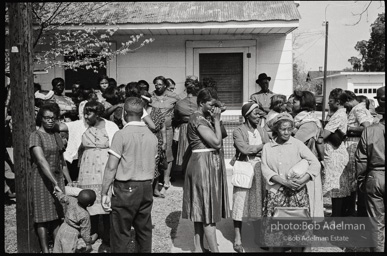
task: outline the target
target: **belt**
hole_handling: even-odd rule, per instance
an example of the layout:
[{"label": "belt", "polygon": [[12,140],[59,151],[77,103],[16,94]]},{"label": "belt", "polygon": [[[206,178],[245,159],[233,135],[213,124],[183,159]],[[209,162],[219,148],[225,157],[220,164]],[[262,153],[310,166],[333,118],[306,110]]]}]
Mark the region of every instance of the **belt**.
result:
[{"label": "belt", "polygon": [[206,149],[197,149],[192,151],[193,153],[208,152],[216,151],[216,149],[210,148]]},{"label": "belt", "polygon": [[149,182],[153,180],[151,179],[147,179],[149,180],[126,180],[128,181],[115,180],[115,182],[123,183],[132,182]]}]

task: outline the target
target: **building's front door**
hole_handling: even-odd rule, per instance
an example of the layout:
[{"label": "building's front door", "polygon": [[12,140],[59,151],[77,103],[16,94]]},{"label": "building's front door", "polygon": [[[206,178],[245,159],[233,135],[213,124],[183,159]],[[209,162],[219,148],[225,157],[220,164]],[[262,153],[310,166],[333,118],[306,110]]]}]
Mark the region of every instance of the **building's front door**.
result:
[{"label": "building's front door", "polygon": [[202,81],[206,78],[212,78],[217,84],[217,90],[219,99],[227,105],[228,109],[238,107],[239,109],[243,102],[243,52],[234,53],[230,53],[199,53],[199,73],[200,81]]}]

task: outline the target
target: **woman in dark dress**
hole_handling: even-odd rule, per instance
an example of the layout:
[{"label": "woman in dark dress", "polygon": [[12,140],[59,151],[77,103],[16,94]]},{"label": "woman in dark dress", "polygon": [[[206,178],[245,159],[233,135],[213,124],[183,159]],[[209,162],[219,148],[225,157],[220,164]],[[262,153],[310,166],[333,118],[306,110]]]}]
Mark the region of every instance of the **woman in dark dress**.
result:
[{"label": "woman in dark dress", "polygon": [[227,189],[226,170],[223,156],[220,152],[222,144],[222,135],[220,125],[220,118],[221,112],[220,108],[214,106],[216,102],[208,89],[202,89],[198,94],[197,98],[198,110],[191,115],[187,129],[187,134],[190,148],[192,152],[187,164],[184,186],[183,201],[182,218],[189,219],[194,222],[194,252],[201,252],[205,251],[203,244],[205,234],[209,247],[212,252],[219,252],[216,237],[216,223],[222,219],[230,217]]},{"label": "woman in dark dress", "polygon": [[41,247],[43,253],[48,253],[48,228],[50,223],[54,228],[53,235],[55,240],[56,233],[59,227],[61,219],[64,215],[63,207],[58,200],[53,194],[53,190],[64,191],[64,176],[69,184],[72,182],[66,165],[63,156],[64,146],[59,133],[54,132],[53,129],[55,122],[59,116],[59,106],[55,103],[50,103],[42,106],[38,112],[36,122],[39,129],[35,131],[30,135],[29,146],[33,162],[32,167],[32,186],[34,218]]}]

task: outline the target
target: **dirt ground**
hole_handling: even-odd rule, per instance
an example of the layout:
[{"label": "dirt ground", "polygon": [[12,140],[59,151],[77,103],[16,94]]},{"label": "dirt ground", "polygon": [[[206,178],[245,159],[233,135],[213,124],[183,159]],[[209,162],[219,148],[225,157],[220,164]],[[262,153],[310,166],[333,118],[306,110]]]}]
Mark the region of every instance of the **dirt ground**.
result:
[{"label": "dirt ground", "polygon": [[[181,213],[183,190],[183,181],[180,177],[177,181],[172,183],[173,186],[166,191],[166,198],[154,198],[154,202],[152,212],[153,231],[152,250],[155,253],[166,253],[170,252],[172,246],[172,242],[175,237]],[[17,253],[16,219],[16,204],[5,205],[4,210],[4,223],[5,233],[4,240],[6,253]],[[324,247],[311,248],[313,252],[368,252],[368,248],[346,248],[332,247],[330,248]],[[94,245],[91,253],[99,253],[110,252],[110,248],[101,244],[101,240],[99,238]],[[324,205],[326,214],[329,215],[331,211],[331,202],[329,198],[324,198]],[[78,240],[77,252],[83,252],[85,245],[82,239]],[[131,252],[136,252],[136,243],[134,239],[134,232],[132,229],[132,243]]]}]

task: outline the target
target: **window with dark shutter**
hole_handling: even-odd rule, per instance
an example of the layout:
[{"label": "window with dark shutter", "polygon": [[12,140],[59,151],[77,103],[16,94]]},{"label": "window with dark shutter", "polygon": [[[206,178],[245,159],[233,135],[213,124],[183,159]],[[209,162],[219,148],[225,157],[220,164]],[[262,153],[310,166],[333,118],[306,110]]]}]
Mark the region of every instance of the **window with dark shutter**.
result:
[{"label": "window with dark shutter", "polygon": [[201,82],[205,78],[211,78],[216,81],[217,85],[218,96],[221,101],[225,103],[228,108],[233,107],[240,107],[242,103],[243,89],[243,53],[201,53],[199,56],[199,74]]}]

